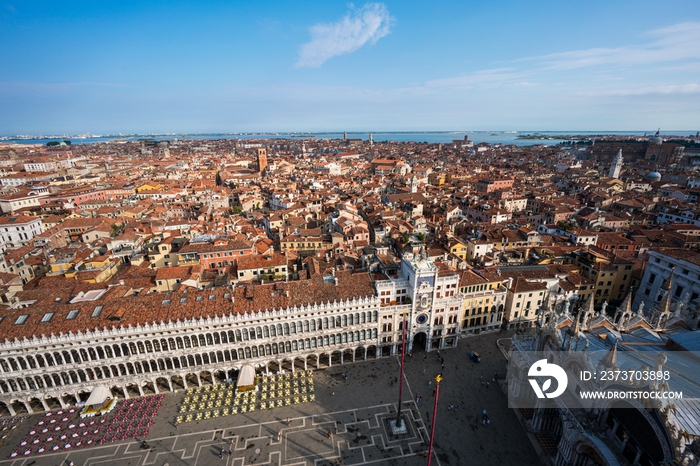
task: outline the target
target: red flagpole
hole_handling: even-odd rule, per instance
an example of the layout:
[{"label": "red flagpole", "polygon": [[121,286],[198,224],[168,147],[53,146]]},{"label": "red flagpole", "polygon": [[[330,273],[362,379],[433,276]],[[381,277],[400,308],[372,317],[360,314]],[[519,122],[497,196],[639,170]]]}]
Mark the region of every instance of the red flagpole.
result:
[{"label": "red flagpole", "polygon": [[403,318],[402,333],[401,356],[401,363],[399,381],[399,397],[397,409],[396,429],[401,428],[402,424],[401,415],[402,393],[403,385],[404,363],[405,357],[405,349],[406,327],[406,316],[405,312]]},{"label": "red flagpole", "polygon": [[433,448],[435,427],[436,423],[437,409],[438,405],[439,391],[440,383],[442,379],[441,374],[438,374],[435,379],[436,381],[436,389],[434,405],[433,417],[432,421],[430,438],[428,456],[428,460],[427,465],[430,466],[431,464]]}]

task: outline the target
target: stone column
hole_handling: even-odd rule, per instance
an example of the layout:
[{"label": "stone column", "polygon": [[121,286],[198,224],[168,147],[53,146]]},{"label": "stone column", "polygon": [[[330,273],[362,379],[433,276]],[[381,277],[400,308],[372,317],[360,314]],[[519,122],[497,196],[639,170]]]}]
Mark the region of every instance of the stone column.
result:
[{"label": "stone column", "polygon": [[45,411],[50,411],[50,409],[44,398],[42,397],[40,400],[43,406]]},{"label": "stone column", "polygon": [[344,362],[344,352],[341,352],[340,357],[340,364],[342,365]]},{"label": "stone column", "polygon": [[629,436],[626,436],[621,445],[620,450],[621,455],[624,451],[629,441]]},{"label": "stone column", "polygon": [[609,414],[609,410],[604,410],[599,413],[598,420],[598,424],[602,426],[605,425]]},{"label": "stone column", "polygon": [[128,392],[127,387],[121,387],[124,395],[125,400],[130,398]]},{"label": "stone column", "polygon": [[614,425],[610,432],[609,436],[609,440],[613,441],[616,437],[616,432],[619,426],[619,423],[617,419],[614,420]]},{"label": "stone column", "polygon": [[11,416],[15,416],[16,414],[16,412],[12,406],[11,402],[10,404],[9,402],[7,405],[7,408]]},{"label": "stone column", "polygon": [[632,462],[633,466],[638,465],[642,454],[642,451],[638,446],[634,461]]}]

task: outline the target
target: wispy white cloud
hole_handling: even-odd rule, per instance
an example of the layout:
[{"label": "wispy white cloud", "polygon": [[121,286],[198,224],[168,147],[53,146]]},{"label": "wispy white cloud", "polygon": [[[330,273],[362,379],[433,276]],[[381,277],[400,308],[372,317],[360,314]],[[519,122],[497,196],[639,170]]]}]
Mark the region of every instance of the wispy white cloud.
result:
[{"label": "wispy white cloud", "polygon": [[700,93],[700,85],[693,83],[682,85],[671,85],[647,86],[634,88],[616,89],[605,90],[598,92],[588,92],[580,93],[580,95],[589,97],[608,96],[638,96],[656,94],[691,94]]},{"label": "wispy white cloud", "polygon": [[684,60],[700,59],[700,22],[686,22],[650,31],[645,36],[653,39],[648,42],[633,46],[615,47],[602,47],[570,51],[523,59],[523,61],[533,61],[538,62],[550,70],[565,70],[592,66],[609,65],[623,66],[660,63]]},{"label": "wispy white cloud", "polygon": [[358,9],[353,9],[340,20],[334,23],[314,25],[309,29],[312,40],[301,47],[295,67],[318,67],[332,57],[353,52],[367,43],[375,43],[381,38],[390,33],[390,27],[394,24],[395,20],[389,13],[386,5],[379,3],[368,3]]}]

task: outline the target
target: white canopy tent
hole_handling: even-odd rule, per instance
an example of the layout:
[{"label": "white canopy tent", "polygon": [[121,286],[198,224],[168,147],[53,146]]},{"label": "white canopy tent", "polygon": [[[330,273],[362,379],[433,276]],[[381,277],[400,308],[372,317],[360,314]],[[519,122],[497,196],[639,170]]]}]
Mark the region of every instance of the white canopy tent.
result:
[{"label": "white canopy tent", "polygon": [[85,404],[89,407],[93,406],[98,408],[102,408],[108,400],[112,398],[111,391],[107,387],[103,386],[96,386],[92,391],[88,399]]},{"label": "white canopy tent", "polygon": [[253,366],[248,364],[244,364],[240,369],[236,386],[237,388],[242,390],[249,389],[253,387],[255,383],[255,370]]}]

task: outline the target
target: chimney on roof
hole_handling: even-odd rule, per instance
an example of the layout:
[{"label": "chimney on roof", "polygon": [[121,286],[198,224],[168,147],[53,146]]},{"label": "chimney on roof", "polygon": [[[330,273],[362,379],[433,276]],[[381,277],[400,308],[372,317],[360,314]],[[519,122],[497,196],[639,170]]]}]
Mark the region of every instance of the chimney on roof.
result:
[{"label": "chimney on roof", "polygon": [[337,286],[338,286],[338,278],[336,277],[334,277],[334,285]]}]

